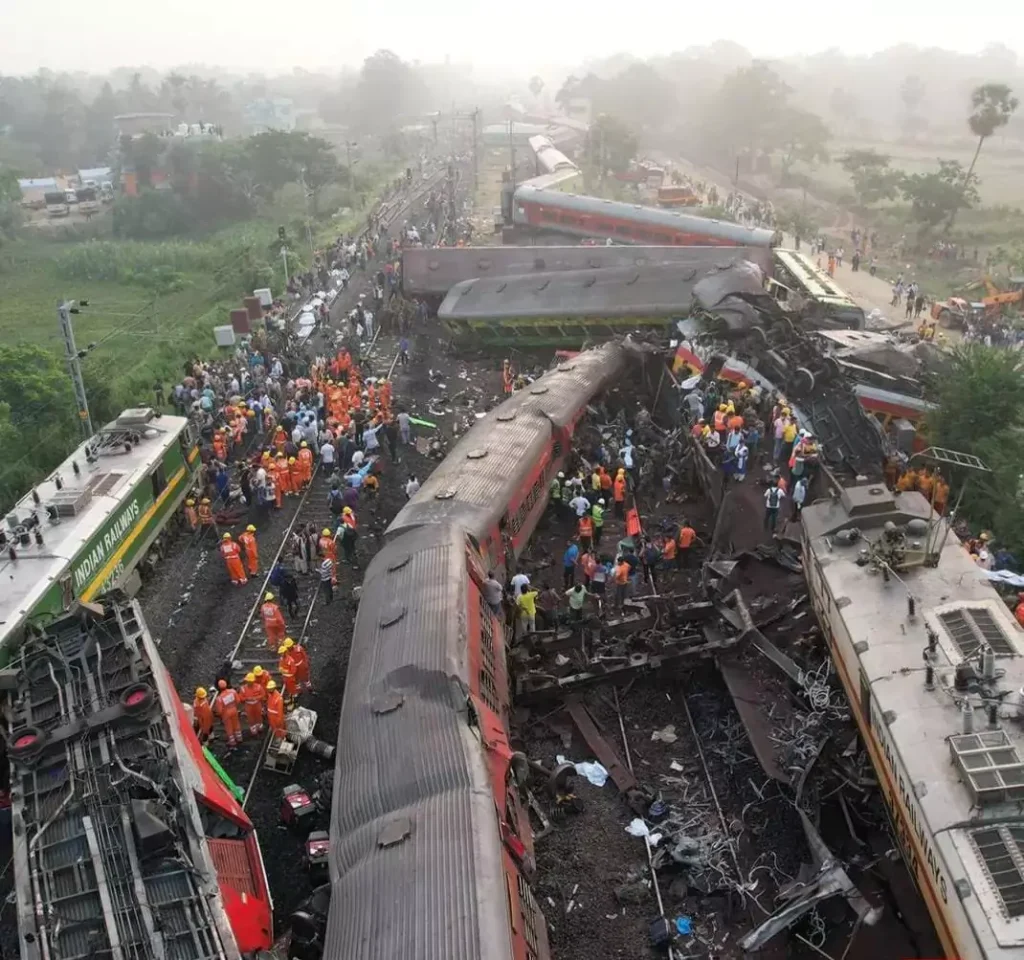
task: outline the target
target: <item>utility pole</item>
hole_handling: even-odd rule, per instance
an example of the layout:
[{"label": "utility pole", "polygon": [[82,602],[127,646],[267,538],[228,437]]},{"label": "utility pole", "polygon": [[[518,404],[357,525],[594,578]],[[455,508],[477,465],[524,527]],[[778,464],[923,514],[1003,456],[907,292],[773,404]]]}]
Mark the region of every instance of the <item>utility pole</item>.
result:
[{"label": "utility pole", "polygon": [[478,188],[478,131],[479,109],[477,106],[471,114],[472,124],[472,146],[473,168],[473,177],[474,199]]},{"label": "utility pole", "polygon": [[286,282],[286,287],[290,280],[288,266],[288,261],[287,257],[288,253],[287,248],[282,246],[281,252],[283,261],[285,278]]},{"label": "utility pole", "polygon": [[78,306],[73,302],[63,301],[58,304],[57,311],[60,330],[64,340],[67,364],[72,381],[76,400],[81,428],[85,439],[88,440],[94,433],[80,364],[80,356],[75,344],[71,320],[71,311],[78,312]]},{"label": "utility pole", "polygon": [[509,120],[509,136],[510,158],[511,184],[513,195],[516,188],[516,160],[514,136],[514,121]]}]

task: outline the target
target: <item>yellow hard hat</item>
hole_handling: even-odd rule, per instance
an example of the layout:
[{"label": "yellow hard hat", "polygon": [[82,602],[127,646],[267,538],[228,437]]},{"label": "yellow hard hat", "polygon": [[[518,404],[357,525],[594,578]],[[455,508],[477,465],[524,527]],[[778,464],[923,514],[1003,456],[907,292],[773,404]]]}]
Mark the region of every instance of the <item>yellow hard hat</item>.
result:
[{"label": "yellow hard hat", "polygon": [[254,525],[250,524],[246,527],[246,532],[256,532],[256,528]]},{"label": "yellow hard hat", "polygon": [[207,692],[205,688],[200,686],[196,688],[195,695],[196,699],[205,699],[207,696]]},{"label": "yellow hard hat", "polygon": [[748,387],[748,384],[744,381],[740,381],[738,387],[739,385],[739,389],[744,389]]},{"label": "yellow hard hat", "polygon": [[349,507],[344,507],[343,510],[343,514],[350,515],[352,514],[352,509]]},{"label": "yellow hard hat", "polygon": [[789,416],[791,412],[790,408],[786,407],[782,410],[783,415]]},{"label": "yellow hard hat", "polygon": [[290,463],[294,463],[296,462],[296,458],[294,457],[290,457],[288,462]]},{"label": "yellow hard hat", "polygon": [[274,595],[273,593],[268,591],[265,595],[264,600],[267,601],[273,601],[274,599]]},{"label": "yellow hard hat", "polygon": [[283,641],[282,645],[285,649],[289,649],[295,646],[295,642],[292,638],[288,637]]},{"label": "yellow hard hat", "polygon": [[308,447],[308,443],[304,440],[300,442],[300,447],[304,448]]},{"label": "yellow hard hat", "polygon": [[263,675],[264,671],[262,666],[258,665],[254,667],[253,673],[254,677],[258,677]]},{"label": "yellow hard hat", "polygon": [[255,676],[254,672],[250,672],[245,675],[245,682],[250,683],[255,683]]},{"label": "yellow hard hat", "polygon": [[288,649],[287,645],[282,644],[277,651],[278,655],[282,655],[286,653]]},{"label": "yellow hard hat", "polygon": [[266,687],[267,690],[276,690],[277,686],[276,682],[272,679],[267,682]]},{"label": "yellow hard hat", "polygon": [[222,539],[225,540],[231,540],[232,536],[230,532],[225,532],[223,535]]},{"label": "yellow hard hat", "polygon": [[209,504],[210,502],[209,498],[204,497],[201,502],[203,504]]},{"label": "yellow hard hat", "polygon": [[322,536],[330,536],[330,529],[325,527],[322,532]]},{"label": "yellow hard hat", "polygon": [[190,498],[186,500],[186,505],[189,506],[194,506],[195,504],[195,500]]},{"label": "yellow hard hat", "polygon": [[719,405],[719,411],[723,412],[727,409],[727,405],[723,403]]}]

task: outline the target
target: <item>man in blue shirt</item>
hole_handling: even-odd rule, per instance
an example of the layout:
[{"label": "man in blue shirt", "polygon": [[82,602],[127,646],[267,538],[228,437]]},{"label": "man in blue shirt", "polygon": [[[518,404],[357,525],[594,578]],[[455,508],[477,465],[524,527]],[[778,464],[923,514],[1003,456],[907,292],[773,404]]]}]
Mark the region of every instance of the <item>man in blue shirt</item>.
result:
[{"label": "man in blue shirt", "polygon": [[564,580],[564,587],[567,589],[573,587],[575,580],[575,569],[579,554],[579,546],[574,542],[570,542],[563,556]]}]

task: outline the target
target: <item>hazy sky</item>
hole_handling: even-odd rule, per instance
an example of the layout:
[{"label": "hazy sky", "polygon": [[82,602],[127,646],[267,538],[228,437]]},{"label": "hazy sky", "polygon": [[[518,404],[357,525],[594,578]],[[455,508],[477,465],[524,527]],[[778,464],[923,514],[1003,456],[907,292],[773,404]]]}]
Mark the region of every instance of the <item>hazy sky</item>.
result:
[{"label": "hazy sky", "polygon": [[298,66],[328,68],[356,63],[376,49],[386,46],[407,59],[472,61],[483,66],[518,66],[524,73],[539,64],[571,64],[625,50],[643,57],[728,38],[764,57],[813,52],[836,46],[859,55],[904,42],[974,52],[996,40],[1024,52],[1024,14],[1018,0],[977,0],[968,4],[927,0],[868,0],[853,5],[804,0],[732,0],[728,3],[681,3],[676,0],[654,0],[638,6],[618,0],[563,0],[525,12],[522,5],[483,0],[390,0],[386,3],[357,3],[334,0],[301,0],[291,3],[244,0],[184,0],[148,6],[135,0],[105,0],[99,5],[75,0],[49,0],[39,9],[25,0],[0,0],[0,73],[29,73],[41,67],[103,71],[115,66],[146,65],[161,69],[187,63],[275,72]]}]

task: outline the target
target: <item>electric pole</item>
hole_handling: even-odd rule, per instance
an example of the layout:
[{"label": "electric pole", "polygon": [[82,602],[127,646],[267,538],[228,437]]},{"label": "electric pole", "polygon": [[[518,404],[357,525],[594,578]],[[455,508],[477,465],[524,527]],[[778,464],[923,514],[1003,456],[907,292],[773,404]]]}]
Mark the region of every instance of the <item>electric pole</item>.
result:
[{"label": "electric pole", "polygon": [[285,278],[286,282],[286,287],[289,282],[288,259],[287,260],[288,252],[286,247],[282,246],[281,252],[283,261]]},{"label": "electric pole", "polygon": [[80,363],[80,355],[75,344],[71,320],[72,312],[78,313],[77,304],[73,301],[63,301],[58,304],[57,311],[60,330],[64,340],[67,364],[73,385],[80,423],[84,437],[87,441],[93,434],[93,430]]},{"label": "electric pole", "polygon": [[478,132],[479,108],[475,108],[471,115],[472,125],[472,147],[473,169],[473,177],[474,199],[478,190]]}]

